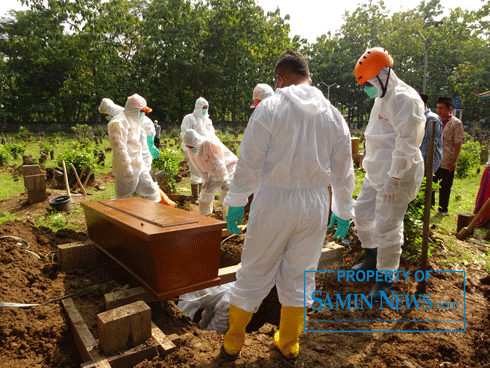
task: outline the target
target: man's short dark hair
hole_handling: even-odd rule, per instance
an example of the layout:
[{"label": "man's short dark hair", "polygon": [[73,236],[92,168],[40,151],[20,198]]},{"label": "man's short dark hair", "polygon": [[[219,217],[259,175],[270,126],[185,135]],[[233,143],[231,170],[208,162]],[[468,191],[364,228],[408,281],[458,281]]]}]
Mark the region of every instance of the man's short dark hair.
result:
[{"label": "man's short dark hair", "polygon": [[446,105],[448,107],[452,107],[453,105],[453,100],[451,98],[445,97],[439,97],[437,101],[437,104],[442,103]]},{"label": "man's short dark hair", "polygon": [[427,105],[428,101],[428,95],[419,93],[420,96],[425,105]]},{"label": "man's short dark hair", "polygon": [[275,74],[287,73],[285,74],[293,73],[303,77],[309,77],[309,69],[308,64],[306,58],[299,53],[294,51],[288,51],[281,55],[275,66]]}]

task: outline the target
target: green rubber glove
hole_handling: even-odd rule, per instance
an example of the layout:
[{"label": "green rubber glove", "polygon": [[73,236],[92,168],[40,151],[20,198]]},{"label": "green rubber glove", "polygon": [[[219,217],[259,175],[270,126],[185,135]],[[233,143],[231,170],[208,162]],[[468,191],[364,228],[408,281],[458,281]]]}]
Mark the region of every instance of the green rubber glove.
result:
[{"label": "green rubber glove", "polygon": [[240,207],[229,207],[228,212],[226,218],[227,224],[227,228],[228,232],[238,234],[242,233],[241,232],[237,225],[240,225],[242,222],[244,214],[244,207],[242,206]]},{"label": "green rubber glove", "polygon": [[149,149],[150,152],[153,158],[158,158],[160,157],[160,153],[159,151],[154,144],[154,136],[147,136],[147,141]]},{"label": "green rubber glove", "polygon": [[348,233],[350,226],[350,220],[344,220],[338,217],[332,212],[331,219],[329,226],[329,230],[330,229],[334,226],[335,222],[337,222],[337,229],[335,233],[334,232],[334,237],[340,239],[344,238]]}]

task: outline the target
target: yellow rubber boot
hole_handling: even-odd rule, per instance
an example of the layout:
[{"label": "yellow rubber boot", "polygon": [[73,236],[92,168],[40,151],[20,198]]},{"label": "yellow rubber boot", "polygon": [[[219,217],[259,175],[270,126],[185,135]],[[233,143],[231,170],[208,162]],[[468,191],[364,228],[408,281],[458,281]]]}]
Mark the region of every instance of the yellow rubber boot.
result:
[{"label": "yellow rubber boot", "polygon": [[289,307],[281,306],[281,313],[279,331],[274,336],[274,344],[288,360],[294,358],[299,354],[299,337],[303,329],[304,319],[304,307]]},{"label": "yellow rubber boot", "polygon": [[237,355],[240,351],[245,340],[245,330],[253,315],[253,312],[248,312],[235,306],[230,303],[229,318],[229,322],[230,326],[224,338],[224,342],[223,346],[226,353],[233,356]]}]

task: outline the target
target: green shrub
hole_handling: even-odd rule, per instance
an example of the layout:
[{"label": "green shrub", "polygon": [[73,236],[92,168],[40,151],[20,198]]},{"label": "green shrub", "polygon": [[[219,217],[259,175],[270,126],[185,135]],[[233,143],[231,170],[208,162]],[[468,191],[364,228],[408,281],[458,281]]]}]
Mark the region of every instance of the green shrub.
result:
[{"label": "green shrub", "polygon": [[475,171],[480,165],[480,155],[482,150],[482,146],[478,141],[474,141],[468,138],[467,142],[463,144],[461,150],[460,154],[458,158],[456,171],[455,176],[460,179],[471,175],[471,176],[475,175],[476,171]]},{"label": "green shrub", "polygon": [[63,168],[62,162],[64,159],[70,183],[70,184],[74,184],[76,180],[75,176],[73,172],[70,168],[70,162],[76,168],[78,174],[83,168],[87,163],[90,168],[94,163],[95,165],[95,160],[92,155],[90,147],[84,147],[81,145],[65,145],[63,150],[57,157],[57,164],[59,168]]},{"label": "green shrub", "polygon": [[104,134],[104,130],[100,128],[94,130],[94,135],[98,137],[102,137]]},{"label": "green shrub", "polygon": [[5,148],[9,151],[12,158],[15,159],[16,159],[24,154],[26,148],[25,144],[23,144],[10,142],[5,144]]},{"label": "green shrub", "polygon": [[82,124],[77,124],[76,127],[71,128],[74,132],[78,141],[82,143],[86,143],[89,139],[89,133],[92,129],[91,127],[85,124],[81,125]]},{"label": "green shrub", "polygon": [[[425,204],[425,193],[426,181],[425,177],[415,199],[409,203],[407,210],[404,217],[404,234],[405,242],[404,247],[406,251],[405,255],[408,260],[419,255],[422,249],[423,233],[423,220]],[[432,191],[436,191],[441,185],[432,182]],[[431,251],[434,247],[429,244],[428,251],[428,255],[431,256]]]},{"label": "green shrub", "polygon": [[160,157],[153,160],[153,167],[164,172],[165,181],[165,185],[170,192],[176,192],[176,181],[175,177],[179,171],[179,153],[174,150],[167,149],[165,150],[160,150]]},{"label": "green shrub", "polygon": [[46,155],[50,155],[52,151],[54,151],[56,147],[52,142],[46,140],[39,145],[41,145],[41,149]]},{"label": "green shrub", "polygon": [[20,126],[19,129],[18,137],[22,140],[25,141],[30,141],[31,139],[31,134],[27,128],[22,126]]},{"label": "green shrub", "polygon": [[165,138],[169,139],[173,139],[179,137],[180,137],[181,133],[181,129],[177,128],[174,128],[169,131],[169,132],[165,134]]},{"label": "green shrub", "polygon": [[6,145],[2,145],[1,147],[0,145],[0,165],[2,165],[6,164],[8,160],[12,158],[10,151]]},{"label": "green shrub", "polygon": [[236,140],[235,136],[232,134],[227,132],[223,133],[216,131],[216,134],[217,136],[224,145],[231,150],[233,150]]}]

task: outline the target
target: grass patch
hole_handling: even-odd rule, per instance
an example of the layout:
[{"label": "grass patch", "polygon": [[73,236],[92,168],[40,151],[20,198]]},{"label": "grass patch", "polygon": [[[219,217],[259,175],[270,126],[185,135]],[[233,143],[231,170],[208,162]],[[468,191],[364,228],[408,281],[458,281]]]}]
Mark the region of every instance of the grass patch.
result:
[{"label": "grass patch", "polygon": [[14,195],[19,195],[25,192],[24,183],[22,177],[18,177],[15,173],[5,173],[0,176],[0,200],[11,197]]},{"label": "grass patch", "polygon": [[7,211],[0,214],[0,224],[2,224],[8,221],[12,220],[20,220],[20,218],[14,215]]}]

